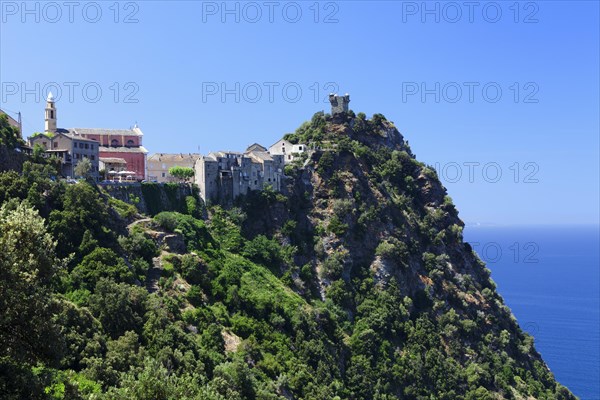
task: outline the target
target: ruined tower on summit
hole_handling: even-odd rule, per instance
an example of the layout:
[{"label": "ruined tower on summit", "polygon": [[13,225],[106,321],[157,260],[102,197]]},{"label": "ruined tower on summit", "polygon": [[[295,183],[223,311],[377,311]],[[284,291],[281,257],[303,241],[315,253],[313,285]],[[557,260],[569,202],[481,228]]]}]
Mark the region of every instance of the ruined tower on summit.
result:
[{"label": "ruined tower on summit", "polygon": [[336,94],[331,93],[329,96],[329,100],[331,104],[331,114],[332,116],[343,113],[347,113],[349,109],[348,105],[350,101],[350,96],[346,93],[343,97]]}]

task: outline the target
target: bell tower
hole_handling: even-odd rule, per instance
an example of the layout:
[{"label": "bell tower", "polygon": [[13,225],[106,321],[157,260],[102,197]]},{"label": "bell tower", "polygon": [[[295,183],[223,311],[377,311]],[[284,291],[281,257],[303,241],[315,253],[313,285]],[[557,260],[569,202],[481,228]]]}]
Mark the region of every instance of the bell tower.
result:
[{"label": "bell tower", "polygon": [[57,119],[55,103],[53,94],[50,91],[46,100],[45,117],[45,132],[49,132],[52,133],[56,132],[57,128]]}]

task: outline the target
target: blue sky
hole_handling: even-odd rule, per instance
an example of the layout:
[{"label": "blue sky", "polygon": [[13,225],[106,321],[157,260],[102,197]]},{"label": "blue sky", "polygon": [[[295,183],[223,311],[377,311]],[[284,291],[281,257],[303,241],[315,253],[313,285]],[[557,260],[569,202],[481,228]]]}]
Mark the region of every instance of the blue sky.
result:
[{"label": "blue sky", "polygon": [[316,111],[329,109],[324,99],[329,91],[349,92],[353,111],[386,114],[409,141],[418,159],[437,167],[464,220],[470,223],[519,224],[568,224],[599,223],[599,2],[409,2],[376,1],[304,2],[232,2],[170,1],[49,3],[2,1],[0,7],[0,108],[23,114],[25,133],[43,130],[44,89],[61,92],[57,104],[60,127],[126,128],[137,122],[145,134],[144,143],[150,152],[207,152],[220,149],[241,150],[255,141],[268,145],[295,129]]}]

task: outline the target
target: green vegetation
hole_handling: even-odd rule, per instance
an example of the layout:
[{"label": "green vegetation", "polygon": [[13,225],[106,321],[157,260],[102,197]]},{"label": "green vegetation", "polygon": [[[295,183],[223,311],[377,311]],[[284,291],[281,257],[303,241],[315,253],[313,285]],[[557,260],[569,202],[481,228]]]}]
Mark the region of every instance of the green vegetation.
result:
[{"label": "green vegetation", "polygon": [[[568,390],[557,384],[533,346],[533,339],[522,331],[500,298],[486,268],[462,241],[462,222],[434,173],[416,160],[400,135],[388,136],[393,127],[382,115],[349,114],[334,124],[331,117],[320,112],[287,138],[315,149],[303,171],[298,164],[293,171],[304,179],[290,181],[285,195],[270,188],[241,197],[231,209],[215,205],[205,210],[197,195],[179,197],[176,182],[160,190],[156,184],[144,183],[141,190],[153,218],[141,219],[133,206],[110,197],[87,181],[71,185],[51,179],[57,172],[54,165],[44,160],[24,163],[22,174],[11,171],[0,173],[0,308],[0,393],[6,399],[357,399],[575,399]],[[163,211],[167,201],[178,205],[170,211]]]},{"label": "green vegetation", "polygon": [[9,149],[13,149],[19,145],[24,144],[21,138],[18,129],[14,127],[9,124],[7,115],[3,114],[0,114],[0,146],[5,146],[9,148]]},{"label": "green vegetation", "polygon": [[89,178],[92,167],[91,161],[87,158],[82,158],[76,165],[74,171],[75,176],[78,177],[86,179]]},{"label": "green vegetation", "polygon": [[182,181],[187,181],[192,178],[195,175],[194,168],[176,166],[175,167],[171,167],[169,170],[169,174],[174,177],[179,179]]}]

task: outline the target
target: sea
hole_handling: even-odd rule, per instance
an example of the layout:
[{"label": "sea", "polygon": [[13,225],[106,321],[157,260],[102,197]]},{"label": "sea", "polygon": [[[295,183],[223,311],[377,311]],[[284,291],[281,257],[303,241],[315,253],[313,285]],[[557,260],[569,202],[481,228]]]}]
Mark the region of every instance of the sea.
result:
[{"label": "sea", "polygon": [[598,225],[578,226],[488,226],[466,225],[464,232],[464,239],[470,243],[490,270],[498,291],[517,319],[521,328],[533,336],[535,345],[557,380],[582,400],[600,400],[600,229]]}]

